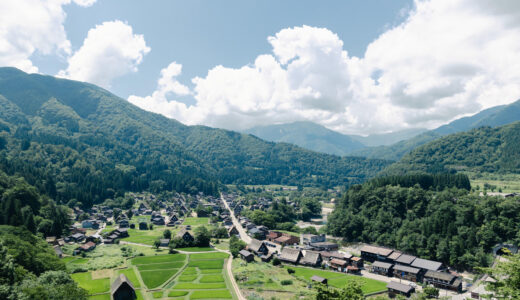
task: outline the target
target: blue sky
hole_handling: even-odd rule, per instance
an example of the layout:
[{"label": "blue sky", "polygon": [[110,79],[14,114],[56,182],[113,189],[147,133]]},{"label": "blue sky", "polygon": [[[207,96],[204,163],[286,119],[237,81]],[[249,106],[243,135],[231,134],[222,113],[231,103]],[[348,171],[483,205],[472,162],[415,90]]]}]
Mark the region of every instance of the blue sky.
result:
[{"label": "blue sky", "polygon": [[412,0],[326,1],[326,6],[317,1],[222,1],[50,0],[6,0],[0,3],[0,66],[15,66],[27,72],[40,73],[97,84],[115,93],[140,108],[170,117],[189,125],[199,124],[235,130],[244,130],[255,126],[303,121],[311,121],[342,133],[367,135],[416,128],[433,128],[493,106],[510,103],[520,98],[520,0]]},{"label": "blue sky", "polygon": [[[64,25],[73,49],[79,48],[89,29],[105,21],[120,20],[126,22],[133,27],[135,33],[143,34],[147,44],[151,49],[139,67],[139,72],[126,75],[115,80],[110,90],[121,97],[125,98],[132,94],[147,95],[155,89],[158,75],[161,69],[174,60],[183,64],[183,72],[179,80],[190,86],[190,79],[196,76],[205,76],[208,70],[218,65],[236,68],[251,63],[257,55],[270,52],[271,47],[266,39],[283,28],[305,25],[328,28],[338,34],[345,44],[345,48],[351,55],[362,56],[367,45],[388,27],[402,20],[401,10],[410,8],[413,3],[408,0],[328,1],[326,5],[319,1],[298,0],[282,1],[204,1],[198,0],[182,1],[154,0],[152,6],[150,1],[123,0],[99,1],[87,8],[74,5],[64,6],[67,17]],[[53,57],[45,56],[39,63],[40,70],[45,73],[55,74],[67,64]],[[190,101],[189,96],[182,101]]]}]

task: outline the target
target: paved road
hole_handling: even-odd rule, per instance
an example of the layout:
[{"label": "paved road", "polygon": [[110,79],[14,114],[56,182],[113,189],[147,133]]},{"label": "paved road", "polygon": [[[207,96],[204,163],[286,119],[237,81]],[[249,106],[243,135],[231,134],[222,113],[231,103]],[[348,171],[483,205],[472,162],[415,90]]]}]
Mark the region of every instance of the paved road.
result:
[{"label": "paved road", "polygon": [[237,229],[239,233],[240,238],[246,243],[248,244],[251,242],[251,238],[249,237],[244,229],[238,221],[234,213],[231,209],[228,204],[225,200],[223,196],[221,194],[221,199],[223,202],[227,210],[228,209],[230,213],[230,214],[233,224]]}]

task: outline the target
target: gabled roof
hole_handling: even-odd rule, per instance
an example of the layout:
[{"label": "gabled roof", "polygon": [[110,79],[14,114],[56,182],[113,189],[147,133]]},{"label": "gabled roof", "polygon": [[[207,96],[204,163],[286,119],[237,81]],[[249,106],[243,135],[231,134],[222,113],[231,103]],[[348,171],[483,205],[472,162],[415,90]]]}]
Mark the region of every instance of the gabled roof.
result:
[{"label": "gabled roof", "polygon": [[415,256],[404,254],[400,255],[395,261],[398,263],[409,265],[413,263],[412,262],[417,258]]},{"label": "gabled roof", "polygon": [[409,293],[413,291],[414,289],[414,288],[408,285],[402,284],[398,282],[397,282],[392,281],[387,284],[387,288],[390,289],[405,293]]},{"label": "gabled roof", "polygon": [[281,253],[280,255],[280,259],[286,261],[292,262],[294,263],[298,261],[298,260],[301,256],[301,252],[299,249],[284,247],[286,248],[283,248]]},{"label": "gabled roof", "polygon": [[392,264],[379,261],[375,261],[372,265],[372,267],[374,267],[386,269],[390,269],[392,266]]},{"label": "gabled roof", "polygon": [[442,264],[443,263],[434,261],[418,258],[416,258],[410,266],[422,269],[423,269],[436,271],[442,268]]},{"label": "gabled roof", "polygon": [[319,252],[311,251],[306,251],[305,255],[300,262],[300,263],[304,264],[315,265],[319,263],[319,258],[320,260],[321,255]]},{"label": "gabled roof", "polygon": [[322,283],[326,283],[327,281],[327,279],[316,275],[314,275],[311,277],[311,281],[314,281]]},{"label": "gabled roof", "polygon": [[426,272],[425,277],[427,277],[445,281],[450,282],[455,278],[456,278],[455,276],[449,273],[443,272],[441,272],[433,271],[430,270]]},{"label": "gabled roof", "polygon": [[402,255],[402,253],[397,251],[394,251],[393,253],[388,256],[388,258],[395,261],[398,258]]},{"label": "gabled roof", "polygon": [[111,293],[112,297],[113,295],[119,288],[121,286],[124,284],[128,284],[134,291],[135,289],[133,285],[124,274],[120,274],[118,278],[112,283],[111,288]]},{"label": "gabled roof", "polygon": [[348,264],[347,261],[339,259],[333,259],[329,262],[332,264],[342,266],[346,266]]},{"label": "gabled roof", "polygon": [[246,257],[253,255],[252,253],[246,250],[242,250],[238,252],[240,253],[239,254]]},{"label": "gabled roof", "polygon": [[368,245],[364,246],[360,249],[361,252],[365,252],[382,256],[386,257],[390,255],[393,251],[392,249]]},{"label": "gabled roof", "polygon": [[258,252],[264,243],[265,242],[260,241],[256,239],[252,239],[249,245],[248,244],[248,249],[255,252]]},{"label": "gabled roof", "polygon": [[178,233],[177,231],[176,237],[178,237],[183,238],[183,237],[186,233],[193,237],[193,236],[186,228],[182,228]]},{"label": "gabled roof", "polygon": [[420,271],[420,269],[407,266],[403,265],[399,265],[398,264],[394,265],[394,273],[398,273],[405,272],[412,274],[418,274]]}]

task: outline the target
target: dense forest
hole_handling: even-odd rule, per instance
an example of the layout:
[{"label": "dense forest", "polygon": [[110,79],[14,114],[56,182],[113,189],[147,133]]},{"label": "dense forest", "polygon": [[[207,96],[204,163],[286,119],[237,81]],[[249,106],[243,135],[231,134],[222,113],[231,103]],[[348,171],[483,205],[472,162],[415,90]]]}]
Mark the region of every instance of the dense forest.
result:
[{"label": "dense forest", "polygon": [[[477,266],[486,266],[489,262],[489,252],[494,245],[501,242],[510,242],[519,243],[518,227],[520,223],[520,203],[518,198],[482,197],[470,193],[467,189],[447,188],[439,190],[433,187],[427,190],[422,188],[419,183],[411,187],[404,187],[392,184],[402,181],[394,179],[386,180],[387,185],[374,185],[373,182],[352,186],[338,203],[333,213],[329,216],[327,229],[330,234],[342,237],[349,241],[361,241],[395,248],[425,258],[441,261],[451,266],[462,269],[472,269]],[[382,178],[379,182],[386,182]]]},{"label": "dense forest", "polygon": [[516,122],[511,124],[496,128],[484,127],[465,132],[455,134],[444,137],[420,147],[405,156],[397,163],[389,167],[384,173],[389,174],[405,174],[411,171],[423,171],[433,173],[460,170],[479,172],[502,173],[520,173],[520,122]]},{"label": "dense forest", "polygon": [[43,240],[21,227],[15,227],[2,225],[0,228],[0,299],[18,300],[27,299],[58,300],[64,300],[75,299],[80,300],[87,299],[87,292],[77,286],[65,269],[65,265],[55,254],[54,250]]},{"label": "dense forest", "polygon": [[287,144],[270,143],[249,135],[201,126],[186,126],[178,122],[153,113],[146,112],[94,85],[35,74],[30,75],[13,68],[0,68],[0,169],[9,175],[21,176],[41,193],[55,199],[57,203],[77,203],[87,207],[111,198],[122,196],[125,191],[139,191],[148,190],[154,192],[173,190],[178,192],[216,194],[220,184],[265,184],[272,183],[326,187],[360,183],[373,176],[389,165],[388,161],[320,154]]}]

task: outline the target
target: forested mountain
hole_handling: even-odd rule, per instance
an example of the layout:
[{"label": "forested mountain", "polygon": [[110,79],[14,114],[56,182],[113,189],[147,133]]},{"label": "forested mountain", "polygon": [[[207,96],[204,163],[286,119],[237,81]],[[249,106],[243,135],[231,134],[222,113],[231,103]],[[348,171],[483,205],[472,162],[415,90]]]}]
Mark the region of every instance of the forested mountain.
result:
[{"label": "forested mountain", "polygon": [[449,135],[429,143],[418,148],[406,155],[398,162],[388,168],[384,172],[390,174],[404,174],[412,171],[421,171],[434,173],[438,172],[455,171],[463,170],[481,172],[516,173],[520,173],[520,122],[516,122],[498,128],[483,127],[465,132]]},{"label": "forested mountain", "polygon": [[120,195],[125,191],[149,190],[153,191],[170,190],[192,193],[201,191],[209,194],[216,193],[219,183],[262,184],[273,183],[324,186],[347,185],[364,181],[389,165],[388,161],[359,158],[345,158],[312,152],[292,145],[267,142],[250,135],[200,126],[187,126],[157,114],[144,111],[122,99],[94,85],[35,74],[27,74],[15,68],[0,68],[0,169],[9,175],[17,174],[36,187],[38,191],[61,203],[76,201],[86,206]]},{"label": "forested mountain", "polygon": [[303,121],[285,124],[261,126],[255,127],[245,131],[245,132],[269,141],[291,143],[310,150],[337,155],[344,155],[355,150],[360,149],[365,147],[365,145],[349,136],[326,128],[316,123]]},{"label": "forested mountain", "polygon": [[[517,229],[520,224],[520,203],[518,198],[482,197],[468,192],[467,188],[456,189],[470,183],[463,175],[451,175],[443,174],[434,176],[422,174],[418,175],[376,179],[361,185],[352,186],[337,204],[335,209],[328,219],[327,229],[330,234],[344,238],[348,241],[361,241],[395,248],[424,258],[437,260],[460,269],[472,269],[478,266],[486,266],[491,262],[489,252],[493,246],[501,242],[511,242],[516,244],[520,242]],[[432,182],[432,185],[422,186],[423,182]]]},{"label": "forested mountain", "polygon": [[388,146],[370,147],[351,152],[350,155],[358,155],[370,158],[377,158],[391,160],[399,160],[406,154],[418,147],[446,135],[466,131],[484,126],[495,127],[509,124],[516,121],[520,121],[520,100],[511,104],[493,107],[482,111],[472,116],[459,119],[433,130],[422,133],[411,138]]}]

